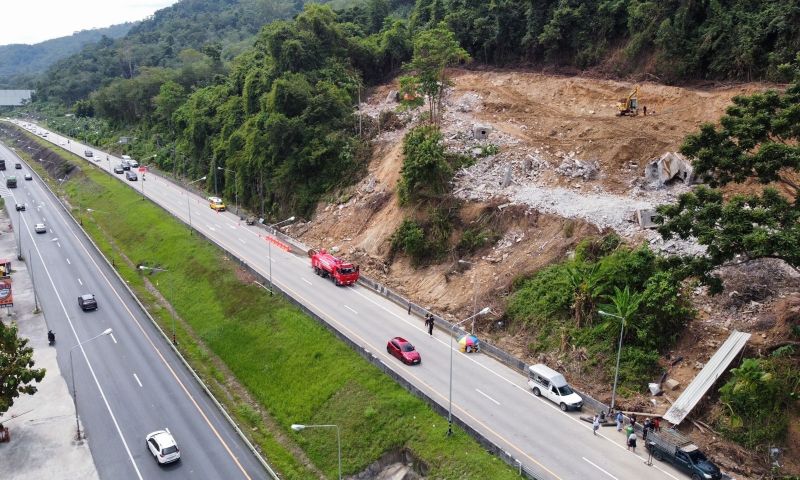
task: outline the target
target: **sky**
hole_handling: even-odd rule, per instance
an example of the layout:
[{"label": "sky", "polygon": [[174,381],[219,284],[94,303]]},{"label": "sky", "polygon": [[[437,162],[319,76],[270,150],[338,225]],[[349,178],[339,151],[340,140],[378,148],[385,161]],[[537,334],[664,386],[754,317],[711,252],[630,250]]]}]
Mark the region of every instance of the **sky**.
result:
[{"label": "sky", "polygon": [[107,27],[116,24],[144,19],[158,10],[178,2],[175,0],[2,0],[0,23],[0,45],[23,43],[34,44],[50,39],[70,35],[76,31]]}]

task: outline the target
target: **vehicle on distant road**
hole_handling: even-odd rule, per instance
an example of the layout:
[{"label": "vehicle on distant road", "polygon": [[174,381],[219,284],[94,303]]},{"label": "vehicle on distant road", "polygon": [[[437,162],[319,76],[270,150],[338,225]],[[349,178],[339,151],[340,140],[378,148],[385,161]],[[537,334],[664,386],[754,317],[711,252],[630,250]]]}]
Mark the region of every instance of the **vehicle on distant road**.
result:
[{"label": "vehicle on distant road", "polygon": [[0,159],[0,170],[6,170],[6,166],[5,161],[4,159]]},{"label": "vehicle on distant road", "polygon": [[583,403],[583,399],[569,385],[566,381],[563,375],[550,368],[543,364],[529,365],[528,372],[528,384],[535,396],[542,396],[557,404],[562,411],[566,411],[570,409],[581,410]]},{"label": "vehicle on distant road", "polygon": [[21,163],[15,163],[15,169],[22,169],[22,167]]},{"label": "vehicle on distant road", "polygon": [[25,173],[24,178],[27,181],[31,181],[32,179],[32,175],[29,173]]},{"label": "vehicle on distant road", "polygon": [[47,229],[44,223],[39,223],[35,224],[34,229],[35,233],[40,234],[46,233]]},{"label": "vehicle on distant road", "polygon": [[421,357],[413,345],[402,337],[393,337],[387,344],[387,352],[400,360],[404,363],[410,365],[421,364]]},{"label": "vehicle on distant road", "polygon": [[23,203],[16,203],[15,205],[16,211],[25,211],[26,209],[26,205]]},{"label": "vehicle on distant road", "polygon": [[180,451],[175,440],[168,429],[154,431],[146,436],[146,444],[151,453],[159,464],[164,464],[174,462],[180,460]]},{"label": "vehicle on distant road", "polygon": [[124,171],[130,171],[130,165],[126,164],[128,163],[123,162],[121,165]]},{"label": "vehicle on distant road", "polygon": [[314,271],[317,275],[324,277],[330,277],[337,286],[354,284],[359,279],[359,266],[353,264],[345,261],[330,254],[324,249],[317,251],[311,249],[308,253],[311,259],[311,264]]},{"label": "vehicle on distant road", "polygon": [[116,165],[113,170],[115,174],[121,174],[125,171],[122,165]]},{"label": "vehicle on distant road", "polygon": [[93,157],[93,153],[92,151],[87,149],[84,153],[85,156],[90,158]]},{"label": "vehicle on distant road", "polygon": [[6,184],[7,188],[17,188],[17,178],[14,176],[10,176],[6,178]]},{"label": "vehicle on distant road", "polygon": [[219,212],[224,211],[226,210],[226,206],[221,198],[217,197],[208,197],[209,203],[210,208],[214,210]]},{"label": "vehicle on distant road", "polygon": [[137,175],[135,172],[131,171],[127,171],[125,174],[126,179],[129,181],[137,181],[138,179]]},{"label": "vehicle on distant road", "polygon": [[98,306],[95,296],[92,294],[84,294],[78,297],[78,303],[83,311],[96,310]]}]

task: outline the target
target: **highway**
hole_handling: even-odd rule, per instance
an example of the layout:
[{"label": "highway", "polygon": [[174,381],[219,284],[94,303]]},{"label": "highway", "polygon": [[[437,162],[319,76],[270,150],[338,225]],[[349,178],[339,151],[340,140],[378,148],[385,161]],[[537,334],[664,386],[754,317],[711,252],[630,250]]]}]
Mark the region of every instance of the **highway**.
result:
[{"label": "highway", "polygon": [[[448,406],[450,348],[448,333],[437,330],[431,339],[424,328],[422,319],[408,315],[405,309],[362,286],[336,287],[330,281],[314,275],[308,260],[274,247],[269,254],[264,228],[248,226],[231,212],[217,213],[209,208],[207,200],[184,190],[152,173],[148,173],[146,182],[126,182],[177,217],[202,233],[264,275],[269,275],[268,258],[272,259],[272,275],[274,283],[338,330],[380,359],[444,407]],[[483,354],[467,355],[456,350],[453,354],[452,398],[453,414],[481,433],[520,462],[540,479],[575,480],[594,479],[641,480],[681,479],[685,477],[669,465],[658,461],[649,466],[645,462],[647,456],[641,441],[636,454],[625,450],[623,436],[611,428],[601,429],[598,436],[593,436],[590,424],[579,419],[577,412],[563,413],[555,405],[532,394],[523,375]],[[422,357],[421,365],[408,367],[386,353],[386,340],[399,334],[415,344]],[[88,162],[108,171],[121,160],[112,156],[106,161],[106,153],[71,141],[63,146],[81,156],[86,148],[94,150],[101,162]],[[57,145],[66,142],[65,138],[51,132],[47,139]],[[446,418],[443,424],[443,435],[446,429]]]},{"label": "highway", "polygon": [[[55,332],[59,366],[71,391],[73,372],[82,432],[88,441],[100,478],[107,479],[201,478],[206,479],[268,479],[267,472],[173,351],[122,283],[77,226],[40,182],[38,176],[23,163],[23,169],[16,170],[13,163],[22,161],[10,150],[0,143],[0,156],[6,160],[8,170],[0,172],[0,192],[7,203],[14,229],[33,276],[38,299],[49,328]],[[175,437],[182,454],[181,461],[165,466],[158,466],[145,444],[145,434],[167,427]],[[82,312],[76,298],[85,293],[95,293],[99,307],[96,311]],[[7,189],[5,179],[12,174],[18,178],[18,188]],[[47,233],[34,233],[34,224],[42,222],[47,226]],[[108,328],[113,332],[80,345]],[[26,211],[15,212],[14,203],[26,203]],[[23,181],[24,172],[33,172],[33,181]]]}]

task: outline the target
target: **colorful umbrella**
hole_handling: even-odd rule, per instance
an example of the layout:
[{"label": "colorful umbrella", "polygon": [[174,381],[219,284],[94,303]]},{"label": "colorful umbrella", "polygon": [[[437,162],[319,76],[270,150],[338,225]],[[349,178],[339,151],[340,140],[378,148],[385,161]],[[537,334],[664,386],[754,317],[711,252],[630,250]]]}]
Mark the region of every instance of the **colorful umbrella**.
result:
[{"label": "colorful umbrella", "polygon": [[475,335],[469,334],[463,336],[458,339],[459,348],[463,352],[469,353],[473,351],[480,351],[480,341]]}]

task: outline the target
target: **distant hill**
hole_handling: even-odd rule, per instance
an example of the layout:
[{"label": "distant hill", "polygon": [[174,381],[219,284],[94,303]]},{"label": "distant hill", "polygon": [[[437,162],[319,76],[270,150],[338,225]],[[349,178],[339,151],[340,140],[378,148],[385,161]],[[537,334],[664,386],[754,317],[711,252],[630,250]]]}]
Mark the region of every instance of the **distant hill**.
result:
[{"label": "distant hill", "polygon": [[69,103],[87,97],[89,93],[119,78],[132,78],[144,67],[156,67],[175,68],[185,63],[185,58],[181,58],[181,53],[188,49],[219,56],[223,59],[229,59],[251,46],[256,35],[262,26],[275,20],[289,18],[301,10],[305,0],[183,0],[171,6],[160,10],[151,17],[135,25],[125,36],[114,41],[107,40],[88,46],[81,51],[56,63],[47,71],[37,89],[40,98],[56,99]]},{"label": "distant hill", "polygon": [[[15,79],[29,78],[43,72],[49,67],[58,61],[78,52],[86,45],[96,43],[104,37],[115,39],[125,36],[135,24],[130,22],[104,28],[80,31],[68,36],[53,39],[32,45],[24,44],[14,44],[0,46],[0,83],[11,87]],[[19,88],[32,85],[15,85]]]}]

